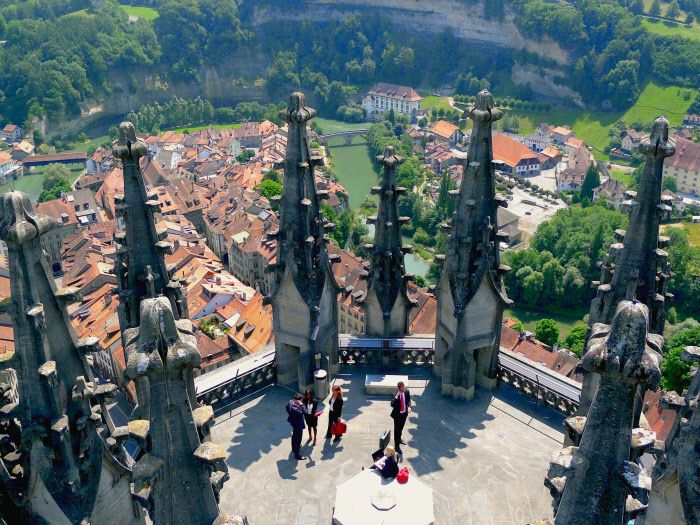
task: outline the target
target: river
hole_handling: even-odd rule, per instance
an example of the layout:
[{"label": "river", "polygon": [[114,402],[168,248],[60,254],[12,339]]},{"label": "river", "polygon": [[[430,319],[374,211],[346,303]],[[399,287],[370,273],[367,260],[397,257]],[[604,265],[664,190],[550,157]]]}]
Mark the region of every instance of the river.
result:
[{"label": "river", "polygon": [[[329,141],[330,152],[339,184],[344,186],[350,195],[349,201],[351,208],[358,209],[360,205],[369,194],[371,187],[378,184],[378,177],[380,173],[378,166],[371,157],[368,144],[363,137],[357,137],[350,146],[346,146],[344,138],[336,138]],[[429,267],[429,263],[416,254],[412,254],[405,257],[406,271],[418,275],[425,276]],[[368,225],[370,229],[370,236],[374,235],[374,225]],[[404,243],[410,244],[410,240],[404,237]]]}]

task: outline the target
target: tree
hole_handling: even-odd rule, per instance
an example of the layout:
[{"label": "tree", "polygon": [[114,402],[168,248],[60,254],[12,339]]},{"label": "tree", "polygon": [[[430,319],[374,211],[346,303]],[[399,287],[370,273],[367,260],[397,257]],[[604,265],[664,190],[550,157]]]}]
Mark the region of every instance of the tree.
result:
[{"label": "tree", "polygon": [[552,346],[559,341],[559,328],[557,322],[552,319],[542,319],[537,322],[535,331],[536,339],[548,345]]},{"label": "tree", "polygon": [[694,22],[695,18],[694,14],[692,13],[688,13],[685,19],[685,24],[690,25]]},{"label": "tree", "polygon": [[42,186],[43,190],[48,190],[57,184],[62,179],[67,182],[71,176],[70,170],[64,164],[49,164],[44,171],[44,178],[42,182]]},{"label": "tree", "polygon": [[680,7],[677,0],[672,0],[668,7],[666,11],[666,17],[674,20],[681,16],[681,12]]},{"label": "tree", "polygon": [[595,163],[591,163],[591,164],[588,168],[580,191],[581,199],[588,198],[590,202],[593,197],[593,190],[599,186],[600,186],[600,178],[599,173],[597,167]]},{"label": "tree", "polygon": [[269,200],[274,196],[282,194],[283,189],[282,185],[278,183],[271,180],[263,180],[258,187],[260,194]]},{"label": "tree", "polygon": [[643,0],[632,0],[629,5],[629,9],[635,14],[638,15],[643,13],[644,9],[644,4]]},{"label": "tree", "polygon": [[73,190],[70,185],[65,179],[61,178],[51,187],[42,191],[38,199],[39,203],[54,200],[60,198],[63,192],[69,192]]},{"label": "tree", "polygon": [[423,276],[419,275],[415,275],[414,282],[415,285],[421,288],[424,288],[428,286],[428,284],[426,280]]},{"label": "tree", "polygon": [[263,177],[263,181],[268,180],[281,184],[282,182],[282,177],[280,173],[276,170],[274,169],[270,169]]},{"label": "tree", "polygon": [[661,14],[661,10],[660,1],[658,0],[654,0],[649,10],[649,14],[653,16],[660,16]]},{"label": "tree", "polygon": [[664,357],[661,368],[662,374],[661,387],[667,390],[674,390],[678,393],[682,393],[683,389],[687,388],[690,383],[690,364],[681,360],[681,354],[686,346],[700,346],[700,328],[695,328],[678,334],[669,339],[664,345],[663,353]]},{"label": "tree", "polygon": [[338,215],[335,221],[336,226],[333,235],[339,247],[344,249],[347,242],[350,237],[353,228],[355,216],[353,210],[349,209]]},{"label": "tree", "polygon": [[87,150],[86,153],[88,159],[92,157],[95,153],[97,149],[97,146],[93,144],[94,145],[90,145]]},{"label": "tree", "polygon": [[115,126],[111,126],[108,131],[108,134],[111,142],[117,140],[119,136],[119,132],[117,127]]},{"label": "tree", "polygon": [[248,161],[251,158],[255,156],[255,151],[251,149],[244,149],[236,158],[239,162],[243,163]]},{"label": "tree", "polygon": [[33,132],[33,137],[35,146],[39,146],[44,142],[45,138],[41,130],[39,129],[34,129]]},{"label": "tree", "polygon": [[676,324],[678,321],[678,316],[677,311],[675,307],[671,307],[668,311],[666,317],[666,321],[671,324]]},{"label": "tree", "polygon": [[534,272],[523,279],[523,298],[524,302],[532,306],[537,305],[541,297],[544,283],[544,275],[540,272]]},{"label": "tree", "polygon": [[517,319],[512,319],[516,322],[515,323],[512,327],[512,329],[518,331],[518,332],[522,332],[524,331],[524,327],[521,321]]},{"label": "tree", "polygon": [[565,347],[580,359],[584,349],[585,336],[587,329],[586,325],[576,325],[571,330],[564,341]]},{"label": "tree", "polygon": [[603,246],[603,225],[604,224],[600,223],[593,238],[591,245],[591,249],[590,256],[592,266],[591,271],[595,271],[595,267],[597,264],[598,259],[599,261],[600,252]]},{"label": "tree", "polygon": [[588,197],[584,197],[581,202],[582,209],[583,208],[587,208],[590,206],[591,202],[591,201]]},{"label": "tree", "polygon": [[662,186],[662,191],[665,190],[669,190],[674,193],[678,192],[677,191],[677,182],[675,178],[671,176],[668,176],[663,179]]}]

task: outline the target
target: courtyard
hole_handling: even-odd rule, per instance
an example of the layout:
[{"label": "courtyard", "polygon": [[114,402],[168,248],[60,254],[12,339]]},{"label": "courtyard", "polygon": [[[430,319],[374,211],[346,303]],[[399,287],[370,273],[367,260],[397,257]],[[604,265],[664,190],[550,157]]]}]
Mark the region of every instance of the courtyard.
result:
[{"label": "courtyard", "polygon": [[[467,403],[440,396],[440,379],[430,375],[429,370],[410,368],[396,373],[408,374],[413,407],[404,431],[405,445],[400,465],[411,468],[411,474],[434,489],[435,525],[521,525],[551,515],[551,498],[543,482],[551,454],[562,446],[562,416],[528,400],[506,387],[493,392],[478,388],[475,397]],[[342,417],[348,422],[348,433],[337,443],[323,439],[328,421],[326,413],[319,418],[318,445],[306,444],[307,430],[302,441],[302,452],[309,460],[296,462],[291,453],[291,430],[284,407],[294,392],[282,386],[270,387],[236,404],[218,410],[211,438],[226,449],[230,478],[221,490],[221,511],[247,515],[251,525],[331,525],[336,487],[371,464],[371,453],[378,448],[378,439],[385,428],[394,426],[390,416],[389,396],[366,396],[364,392],[365,374],[381,373],[377,368],[350,365],[334,378],[333,384],[342,386],[345,402]]]}]

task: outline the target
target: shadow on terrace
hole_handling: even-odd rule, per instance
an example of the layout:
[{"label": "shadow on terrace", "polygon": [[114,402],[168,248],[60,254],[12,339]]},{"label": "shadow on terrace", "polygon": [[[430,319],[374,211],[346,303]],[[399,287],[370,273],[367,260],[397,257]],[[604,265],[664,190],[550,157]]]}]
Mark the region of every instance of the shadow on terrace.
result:
[{"label": "shadow on terrace", "polygon": [[[443,525],[504,523],[520,524],[551,514],[551,498],[542,481],[552,452],[560,448],[563,437],[561,429],[562,416],[548,409],[540,407],[508,388],[493,392],[477,389],[475,398],[467,403],[440,396],[440,379],[432,377],[428,369],[406,368],[391,373],[408,375],[414,408],[403,433],[408,445],[403,447],[402,465],[434,489],[435,522]],[[302,452],[309,460],[297,462],[291,454],[291,431],[284,406],[295,392],[282,386],[269,387],[217,413],[217,421],[212,430],[212,439],[226,448],[231,479],[225,484],[221,496],[221,510],[247,514],[251,524],[331,524],[336,487],[371,464],[371,453],[377,449],[379,437],[385,428],[393,427],[388,396],[367,396],[364,392],[365,374],[381,373],[377,367],[346,365],[332,383],[342,386],[345,398],[343,417],[348,423],[348,433],[337,443],[324,439],[328,419],[326,412],[319,418],[318,445],[306,444],[307,430],[302,441]],[[319,409],[327,407],[327,397]]]}]

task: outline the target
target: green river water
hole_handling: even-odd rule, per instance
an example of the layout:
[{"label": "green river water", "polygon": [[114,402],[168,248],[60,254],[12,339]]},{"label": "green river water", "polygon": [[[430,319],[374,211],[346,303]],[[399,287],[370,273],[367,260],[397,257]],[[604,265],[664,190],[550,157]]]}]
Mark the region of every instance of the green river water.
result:
[{"label": "green river water", "polygon": [[[346,146],[344,138],[336,138],[329,141],[330,152],[339,184],[344,186],[350,195],[349,201],[351,208],[357,209],[369,193],[371,187],[378,184],[379,169],[371,157],[368,145],[365,139],[361,137],[357,137],[350,146]],[[430,264],[418,255],[412,254],[405,257],[406,271],[418,275],[425,276]],[[374,226],[369,224],[370,235],[374,234]],[[404,238],[404,243],[411,243],[410,239]]]}]

